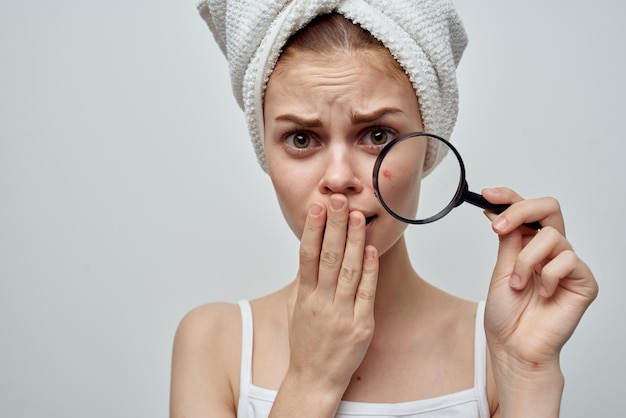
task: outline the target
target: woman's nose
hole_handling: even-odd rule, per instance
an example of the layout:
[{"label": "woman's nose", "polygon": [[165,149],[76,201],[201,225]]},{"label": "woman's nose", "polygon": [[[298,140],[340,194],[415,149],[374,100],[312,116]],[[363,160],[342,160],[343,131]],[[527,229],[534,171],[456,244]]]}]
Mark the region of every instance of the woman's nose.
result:
[{"label": "woman's nose", "polygon": [[353,152],[349,149],[341,147],[340,149],[329,150],[325,163],[325,165],[320,183],[320,192],[324,194],[340,193],[346,194],[359,193],[363,188],[363,181],[359,172],[359,167],[357,159]]}]

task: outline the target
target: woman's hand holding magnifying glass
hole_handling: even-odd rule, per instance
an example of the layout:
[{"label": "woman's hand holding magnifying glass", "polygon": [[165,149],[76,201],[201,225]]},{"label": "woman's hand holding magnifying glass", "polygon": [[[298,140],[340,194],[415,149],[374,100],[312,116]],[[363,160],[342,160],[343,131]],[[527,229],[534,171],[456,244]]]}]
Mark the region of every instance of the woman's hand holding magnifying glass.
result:
[{"label": "woman's hand holding magnifying glass", "polygon": [[[482,195],[492,203],[512,205],[499,215],[484,212],[493,222],[493,229],[499,236],[499,249],[487,300],[485,315],[485,327],[498,389],[503,416],[513,416],[514,411],[546,410],[541,400],[558,408],[559,403],[550,398],[551,394],[560,398],[563,382],[559,361],[560,350],[570,337],[584,312],[597,295],[598,287],[593,275],[587,265],[576,255],[566,237],[564,223],[558,202],[551,198],[525,200],[509,188],[485,189]],[[531,222],[539,222],[542,226],[541,231],[534,231],[523,225]],[[522,392],[526,396],[516,396]]]}]

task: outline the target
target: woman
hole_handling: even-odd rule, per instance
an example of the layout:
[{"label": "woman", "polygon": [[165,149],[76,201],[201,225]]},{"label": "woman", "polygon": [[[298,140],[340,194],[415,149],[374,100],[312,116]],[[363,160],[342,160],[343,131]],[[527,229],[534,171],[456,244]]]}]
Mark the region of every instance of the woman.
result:
[{"label": "woman", "polygon": [[[393,138],[421,130],[449,137],[456,117],[456,86],[454,72],[465,43],[464,33],[453,9],[445,2],[292,1],[278,4],[271,2],[201,4],[201,11],[229,60],[235,93],[245,111],[261,165],[270,175],[285,219],[300,241],[300,261],[295,280],[275,293],[238,305],[215,303],[194,309],[182,320],[175,339],[172,374],[171,416],[278,417],[389,416],[558,416],[563,381],[558,354],[598,290],[589,268],[577,257],[566,238],[559,204],[552,198],[528,200],[505,188],[482,191],[488,201],[512,205],[500,215],[487,214],[500,238],[500,248],[486,304],[465,301],[431,286],[411,265],[403,234],[406,226],[389,215],[376,199],[371,181],[372,166],[380,150]],[[425,171],[441,158],[436,147],[430,146],[420,156]],[[537,221],[544,227],[537,233],[522,224]]]}]

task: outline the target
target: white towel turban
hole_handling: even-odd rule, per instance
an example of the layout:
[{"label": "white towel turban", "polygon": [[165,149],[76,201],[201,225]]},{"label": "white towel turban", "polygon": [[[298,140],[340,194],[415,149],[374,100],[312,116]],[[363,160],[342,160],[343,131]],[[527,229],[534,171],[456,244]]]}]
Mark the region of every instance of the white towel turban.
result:
[{"label": "white towel turban", "polygon": [[[467,42],[465,31],[450,1],[444,0],[202,0],[198,5],[199,12],[208,25],[229,64],[233,92],[239,105],[244,111],[253,144],[261,167],[268,172],[264,152],[263,97],[268,79],[288,38],[319,15],[337,12],[367,30],[386,46],[408,75],[418,98],[425,131],[449,138],[456,121],[458,110],[458,92],[455,72]],[[445,155],[445,151],[430,147],[427,164],[436,163]]]}]

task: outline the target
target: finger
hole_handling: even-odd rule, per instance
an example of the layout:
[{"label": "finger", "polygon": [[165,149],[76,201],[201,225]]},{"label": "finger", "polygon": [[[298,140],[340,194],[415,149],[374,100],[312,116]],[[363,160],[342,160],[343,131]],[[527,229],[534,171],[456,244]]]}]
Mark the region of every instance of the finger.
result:
[{"label": "finger", "polygon": [[520,195],[510,189],[505,188],[483,189],[483,196],[492,203],[501,204],[510,204],[511,206],[495,218],[493,222],[493,227],[496,232],[500,234],[505,234],[522,225],[538,222],[544,227],[549,226],[558,230],[561,234],[565,235],[565,226],[559,202],[555,199],[551,197],[524,200]]},{"label": "finger", "polygon": [[503,280],[505,279],[511,281],[512,276],[517,258],[522,249],[524,244],[522,234],[518,231],[514,231],[507,234],[498,235],[499,241],[497,260],[494,268],[493,279],[494,281]]},{"label": "finger", "polygon": [[[572,250],[571,244],[555,229],[551,227],[546,227],[539,231],[523,248],[519,253],[516,260],[511,279],[511,286],[519,290],[525,288],[529,282],[533,277],[537,265],[543,266],[547,264],[553,259],[563,252]],[[540,290],[541,295],[546,292],[545,284],[541,279]],[[555,287],[556,283],[550,282],[549,286]]]},{"label": "finger", "polygon": [[[499,244],[497,262],[494,270],[493,279],[499,279],[510,278],[517,256],[523,247],[523,241],[520,233],[502,233],[495,228],[492,229],[499,235]],[[511,204],[524,200],[521,196],[511,189],[507,188],[488,188],[482,190],[482,194],[488,201],[498,204]],[[493,223],[499,216],[491,212],[485,211],[483,212]]]},{"label": "finger", "polygon": [[319,265],[319,256],[323,238],[326,221],[326,211],[325,207],[318,203],[313,203],[309,209],[300,242],[299,257],[299,284],[298,288],[301,295],[313,292],[317,286]]},{"label": "finger", "polygon": [[486,188],[482,190],[482,194],[486,199],[492,203],[499,204],[511,204],[520,201],[524,200],[524,198],[512,189],[503,187],[499,187],[497,188]]},{"label": "finger", "polygon": [[348,209],[347,198],[343,195],[339,194],[335,194],[330,197],[329,207],[327,209],[327,219],[320,253],[317,289],[332,300],[334,299],[337,284],[337,280],[344,256],[347,234]]},{"label": "finger", "polygon": [[373,320],[374,304],[376,292],[378,276],[379,262],[378,253],[375,247],[368,245],[364,252],[362,272],[360,281],[358,285],[355,299],[354,314],[356,319],[367,321],[371,319],[373,327]]},{"label": "finger", "polygon": [[364,260],[365,234],[365,218],[363,214],[357,211],[349,213],[348,229],[346,246],[342,264],[338,278],[335,300],[343,304],[351,310],[353,309],[354,300],[357,287],[361,278],[362,269]]},{"label": "finger", "polygon": [[567,250],[560,253],[541,269],[541,295],[545,297],[552,297],[560,286],[571,293],[578,295],[581,302],[581,307],[585,308],[596,298],[598,291],[598,286],[589,267],[571,250]]}]

